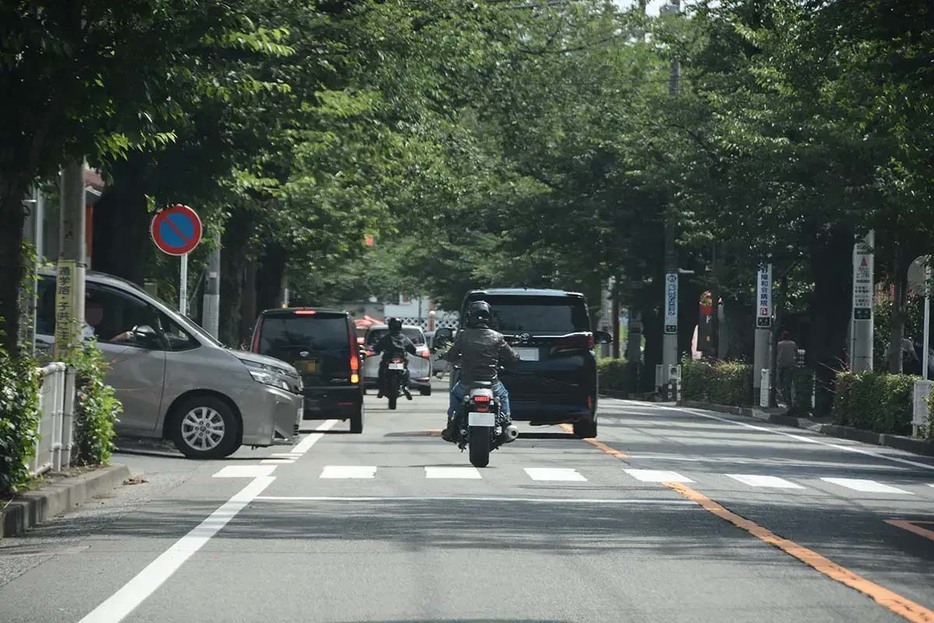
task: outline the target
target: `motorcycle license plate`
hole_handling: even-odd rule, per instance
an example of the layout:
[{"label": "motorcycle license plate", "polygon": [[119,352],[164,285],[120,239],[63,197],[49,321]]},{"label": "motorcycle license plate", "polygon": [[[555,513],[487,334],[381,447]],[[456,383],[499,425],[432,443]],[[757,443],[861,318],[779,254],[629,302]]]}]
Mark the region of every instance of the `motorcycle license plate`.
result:
[{"label": "motorcycle license plate", "polygon": [[396,370],[400,371],[404,370],[404,364],[402,363],[398,363],[392,362],[388,364],[388,369],[391,370]]},{"label": "motorcycle license plate", "polygon": [[495,426],[495,415],[492,413],[486,413],[470,412],[468,416],[468,426],[491,427]]}]

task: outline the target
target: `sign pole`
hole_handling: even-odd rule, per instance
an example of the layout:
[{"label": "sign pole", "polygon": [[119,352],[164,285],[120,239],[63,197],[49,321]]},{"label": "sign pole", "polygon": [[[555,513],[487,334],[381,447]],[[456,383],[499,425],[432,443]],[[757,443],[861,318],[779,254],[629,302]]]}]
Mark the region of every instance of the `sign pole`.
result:
[{"label": "sign pole", "polygon": [[853,261],[852,337],[851,368],[853,372],[873,371],[873,297],[874,275],[874,232],[870,231],[865,238],[854,244]]},{"label": "sign pole", "polygon": [[184,254],[180,256],[181,261],[180,270],[179,303],[179,311],[183,316],[187,316],[187,306],[188,290],[187,286],[188,276],[188,254]]},{"label": "sign pole", "polygon": [[[761,395],[762,389],[763,370],[770,368],[770,349],[773,308],[772,297],[772,264],[761,263],[758,269],[757,276],[756,323],[754,341],[754,359],[753,382],[754,395]],[[759,406],[770,406],[767,404],[761,404],[761,397]],[[768,384],[773,384],[771,378]]]}]

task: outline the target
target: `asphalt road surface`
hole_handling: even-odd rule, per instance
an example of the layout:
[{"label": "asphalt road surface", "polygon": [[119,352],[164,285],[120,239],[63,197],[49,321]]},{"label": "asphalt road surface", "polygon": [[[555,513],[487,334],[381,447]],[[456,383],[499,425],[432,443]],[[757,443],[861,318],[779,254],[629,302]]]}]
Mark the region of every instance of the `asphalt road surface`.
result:
[{"label": "asphalt road surface", "polygon": [[312,421],[296,446],[241,451],[226,461],[192,462],[169,450],[126,443],[113,461],[128,464],[142,479],[20,538],[0,541],[0,621],[5,623],[230,622],[610,622],[865,622],[934,620],[934,460],[704,411],[606,399],[600,402],[600,436],[594,443],[576,439],[559,427],[533,428],[522,423],[520,440],[494,453],[488,469],[472,469],[466,456],[439,438],[446,398],[440,385],[432,398],[417,396],[392,413],[370,394],[364,434],[350,435],[344,422]]}]

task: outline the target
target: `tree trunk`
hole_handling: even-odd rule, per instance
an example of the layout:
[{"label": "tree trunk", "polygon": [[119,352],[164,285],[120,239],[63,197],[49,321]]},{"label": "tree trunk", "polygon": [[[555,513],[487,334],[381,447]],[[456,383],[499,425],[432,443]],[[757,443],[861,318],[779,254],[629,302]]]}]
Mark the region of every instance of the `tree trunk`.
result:
[{"label": "tree trunk", "polygon": [[239,334],[241,343],[245,343],[249,340],[257,314],[257,276],[258,262],[253,256],[247,256],[243,274],[243,286],[241,300],[241,308]]},{"label": "tree trunk", "polygon": [[278,306],[281,299],[282,285],[288,258],[285,249],[281,246],[277,244],[267,246],[261,255],[260,264],[257,274],[256,294],[257,306],[259,310],[269,309]]},{"label": "tree trunk", "polygon": [[147,212],[147,181],[148,159],[145,155],[132,156],[129,161],[116,164],[114,168],[114,184],[106,189],[94,209],[92,266],[95,270],[110,273],[142,285],[145,277],[146,261],[155,248],[149,237],[149,216]]},{"label": "tree trunk", "polygon": [[894,291],[894,296],[890,322],[889,344],[887,353],[888,371],[894,374],[899,374],[903,372],[902,343],[904,332],[906,316],[907,288],[907,268],[902,271],[903,255],[901,246],[897,241],[893,241],[894,247],[893,257]]},{"label": "tree trunk", "polygon": [[816,414],[826,415],[831,411],[837,372],[843,369],[849,324],[852,288],[851,279],[851,259],[854,240],[854,233],[851,227],[839,226],[815,236],[811,244],[811,266],[815,285],[811,305],[812,327],[811,335],[812,339],[809,357],[817,376]]},{"label": "tree trunk", "polygon": [[0,178],[0,345],[15,357],[19,355],[20,305],[20,291],[23,275],[22,248],[25,213],[22,201],[28,186],[19,178]]},{"label": "tree trunk", "polygon": [[227,223],[222,236],[221,265],[220,333],[222,341],[232,347],[237,347],[240,343],[240,325],[244,270],[249,242],[253,228],[253,219],[250,213],[242,211],[236,211]]}]

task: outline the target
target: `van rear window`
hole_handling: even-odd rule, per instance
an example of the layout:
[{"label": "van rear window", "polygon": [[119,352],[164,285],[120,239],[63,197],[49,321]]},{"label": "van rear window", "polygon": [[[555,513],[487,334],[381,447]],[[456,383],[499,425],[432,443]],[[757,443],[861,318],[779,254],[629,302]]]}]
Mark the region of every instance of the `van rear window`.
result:
[{"label": "van rear window", "polygon": [[503,333],[514,334],[526,332],[539,335],[560,335],[591,330],[589,315],[583,300],[579,298],[548,296],[487,296],[482,298],[492,306],[493,328]]},{"label": "van rear window", "polygon": [[262,322],[260,341],[260,353],[274,356],[287,350],[301,347],[313,351],[350,356],[347,319],[342,316],[265,316]]}]

